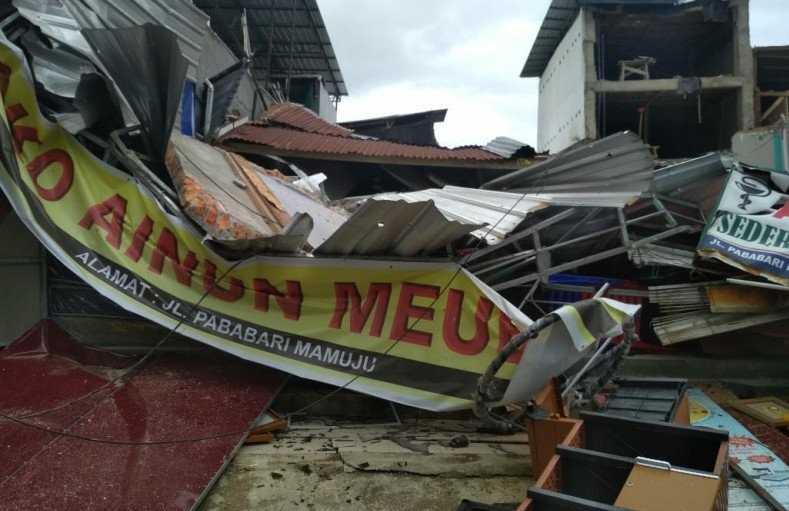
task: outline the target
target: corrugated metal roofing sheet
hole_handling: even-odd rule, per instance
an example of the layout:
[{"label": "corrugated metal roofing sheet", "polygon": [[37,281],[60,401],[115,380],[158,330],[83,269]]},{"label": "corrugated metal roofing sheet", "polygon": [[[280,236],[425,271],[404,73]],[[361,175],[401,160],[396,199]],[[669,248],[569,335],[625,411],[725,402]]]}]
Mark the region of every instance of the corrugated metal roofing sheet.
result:
[{"label": "corrugated metal roofing sheet", "polygon": [[784,310],[766,314],[747,314],[700,312],[693,312],[682,314],[675,314],[659,318],[653,320],[653,328],[660,341],[664,345],[670,345],[696,339],[708,337],[751,327],[789,319],[789,312]]},{"label": "corrugated metal roofing sheet", "polygon": [[255,144],[278,150],[306,153],[314,153],[318,155],[349,155],[373,158],[395,158],[407,160],[485,162],[505,161],[502,157],[480,148],[470,147],[451,149],[437,147],[409,145],[380,140],[353,138],[325,135],[292,129],[248,123],[233,130],[222,137],[221,142],[227,144],[238,142]]},{"label": "corrugated metal roofing sheet", "polygon": [[[267,80],[270,76],[299,75],[321,75],[328,93],[334,95],[347,95],[348,91],[326,27],[316,0],[195,0],[195,4],[211,17],[211,25],[239,58],[244,55],[241,41],[240,16],[242,10],[246,8],[252,47],[255,53],[253,69],[258,80]],[[269,60],[269,47],[271,56]]]},{"label": "corrugated metal roofing sheet", "polygon": [[400,124],[410,124],[420,122],[436,123],[445,121],[447,109],[436,109],[427,111],[402,114],[397,114],[372,118],[359,119],[352,121],[345,121],[340,124],[351,129],[364,128],[381,125],[390,126],[394,126]]},{"label": "corrugated metal roofing sheet", "polygon": [[13,0],[13,4],[21,16],[28,20],[39,28],[43,34],[80,52],[85,55],[92,55],[92,50],[86,40],[80,32],[81,27],[63,4],[56,0]]},{"label": "corrugated metal roofing sheet", "polygon": [[455,221],[470,225],[479,225],[484,226],[469,233],[474,236],[485,239],[489,245],[495,245],[516,229],[526,218],[529,214],[549,206],[623,207],[632,202],[638,197],[625,193],[565,194],[528,194],[450,186],[439,189],[427,189],[414,192],[396,193],[384,193],[373,196],[371,200],[382,201],[403,201],[414,204],[432,202],[447,220]]},{"label": "corrugated metal roofing sheet", "polygon": [[370,199],[363,203],[359,210],[325,242],[315,250],[315,255],[338,255],[389,256],[410,257],[430,254],[442,249],[448,245],[480,227],[449,220],[440,212],[432,202],[421,202],[411,203],[401,200],[380,200]]},{"label": "corrugated metal roofing sheet", "polygon": [[661,168],[655,171],[652,185],[650,191],[656,194],[668,196],[698,205],[699,209],[706,214],[710,213],[714,208],[726,179],[728,169],[734,168],[735,163],[731,157],[715,152],[703,156]]},{"label": "corrugated metal roofing sheet", "polygon": [[482,186],[487,189],[515,190],[539,193],[546,192],[611,192],[615,191],[639,193],[649,190],[654,170],[654,160],[648,148],[637,135],[631,132],[621,132],[593,142],[583,144],[566,150],[549,159],[493,180]]},{"label": "corrugated metal roofing sheet", "polygon": [[633,200],[632,196],[619,193],[584,195],[565,194],[561,196],[534,195],[449,186],[440,189],[428,189],[415,192],[379,194],[363,202],[359,210],[323,244],[314,253],[326,255],[391,255],[404,256],[427,255],[440,250],[468,234],[484,239],[490,244],[498,243],[519,226],[529,214],[551,205],[621,207]]},{"label": "corrugated metal roofing sheet", "polygon": [[80,33],[81,29],[124,28],[150,23],[166,27],[176,34],[181,51],[189,63],[188,77],[195,80],[205,37],[208,31],[208,16],[194,6],[190,0],[169,0],[165,2],[158,0],[117,0],[110,2],[95,0],[43,0],[14,0],[14,5],[21,15],[39,27],[44,34],[77,50],[86,55],[92,56],[92,50]]},{"label": "corrugated metal roofing sheet", "polygon": [[292,103],[278,103],[271,106],[266,113],[266,120],[272,123],[279,124],[294,128],[311,133],[349,138],[353,136],[353,132],[346,128],[329,122],[314,114],[312,111],[301,105]]},{"label": "corrugated metal roofing sheet", "polygon": [[552,0],[549,6],[521,73],[521,77],[540,77],[554,51],[575,19],[579,11],[578,0]]},{"label": "corrugated metal roofing sheet", "polygon": [[508,137],[501,136],[490,141],[484,148],[488,151],[497,154],[504,158],[510,158],[523,149],[529,149],[532,151],[534,150],[527,144]]},{"label": "corrugated metal roofing sheet", "polygon": [[686,250],[653,244],[649,244],[630,251],[629,256],[631,260],[637,267],[646,266],[671,266],[693,270],[695,269],[694,263],[695,252],[692,250]]},{"label": "corrugated metal roofing sheet", "polygon": [[447,109],[402,114],[343,122],[339,125],[354,131],[357,134],[400,143],[419,145],[430,145],[435,146],[439,145],[436,139],[434,124],[445,120]]},{"label": "corrugated metal roofing sheet", "polygon": [[483,190],[452,186],[447,186],[441,189],[429,189],[405,193],[387,193],[376,195],[374,200],[402,200],[411,203],[432,201],[441,213],[448,219],[471,225],[476,224],[485,226],[471,233],[478,237],[485,237],[489,243],[495,243],[508,234],[520,224],[530,212],[546,207],[546,203],[517,193]]}]

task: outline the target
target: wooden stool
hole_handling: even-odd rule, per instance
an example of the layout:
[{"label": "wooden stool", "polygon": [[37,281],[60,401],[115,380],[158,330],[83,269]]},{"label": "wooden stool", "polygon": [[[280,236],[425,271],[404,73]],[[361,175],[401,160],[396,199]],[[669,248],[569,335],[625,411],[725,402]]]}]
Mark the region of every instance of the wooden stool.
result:
[{"label": "wooden stool", "polygon": [[634,59],[619,61],[620,71],[620,81],[625,81],[628,77],[633,76],[639,77],[646,80],[650,79],[649,70],[649,65],[657,63],[655,59],[651,57],[640,56]]}]

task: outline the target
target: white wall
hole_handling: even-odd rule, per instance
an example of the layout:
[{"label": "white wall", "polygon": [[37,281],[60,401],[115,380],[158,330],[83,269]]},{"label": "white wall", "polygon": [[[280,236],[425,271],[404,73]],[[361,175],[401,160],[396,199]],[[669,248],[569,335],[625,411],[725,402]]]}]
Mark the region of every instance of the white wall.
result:
[{"label": "white wall", "polygon": [[582,10],[556,49],[540,79],[539,90],[538,135],[538,150],[555,153],[585,138],[585,115],[584,111],[585,89],[585,69],[583,45],[584,31],[584,11]]},{"label": "white wall", "polygon": [[337,116],[337,112],[334,105],[332,104],[330,96],[323,84],[323,80],[319,80],[320,85],[319,90],[320,97],[319,98],[319,116],[330,122],[336,122]]}]

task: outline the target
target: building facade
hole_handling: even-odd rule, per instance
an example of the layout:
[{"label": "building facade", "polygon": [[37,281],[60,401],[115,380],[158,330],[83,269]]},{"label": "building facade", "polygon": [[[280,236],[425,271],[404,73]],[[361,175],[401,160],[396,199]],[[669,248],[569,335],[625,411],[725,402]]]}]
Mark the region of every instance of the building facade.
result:
[{"label": "building facade", "polygon": [[597,139],[625,129],[636,132],[663,158],[678,158],[729,147],[731,136],[737,131],[755,126],[753,51],[750,44],[748,0],[697,0],[679,3],[674,0],[553,0],[522,72],[522,77],[539,77],[539,105],[538,150],[555,153],[585,139]]}]

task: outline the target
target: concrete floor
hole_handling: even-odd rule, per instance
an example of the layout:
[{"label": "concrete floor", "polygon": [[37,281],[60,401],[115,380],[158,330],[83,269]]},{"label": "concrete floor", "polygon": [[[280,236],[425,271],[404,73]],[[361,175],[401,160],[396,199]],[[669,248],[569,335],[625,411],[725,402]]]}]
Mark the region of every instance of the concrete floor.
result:
[{"label": "concrete floor", "polygon": [[[299,510],[331,510],[358,511],[397,510],[453,511],[463,498],[488,503],[520,502],[525,496],[527,487],[532,483],[528,444],[525,434],[502,436],[480,434],[464,430],[469,423],[420,419],[397,426],[336,427],[317,424],[302,424],[281,435],[272,444],[243,446],[202,506],[201,511],[238,511],[252,509],[272,511]],[[466,447],[452,447],[450,441],[460,434],[469,440]]]}]

